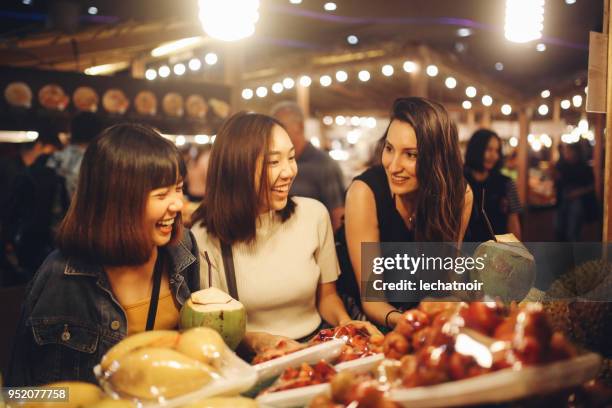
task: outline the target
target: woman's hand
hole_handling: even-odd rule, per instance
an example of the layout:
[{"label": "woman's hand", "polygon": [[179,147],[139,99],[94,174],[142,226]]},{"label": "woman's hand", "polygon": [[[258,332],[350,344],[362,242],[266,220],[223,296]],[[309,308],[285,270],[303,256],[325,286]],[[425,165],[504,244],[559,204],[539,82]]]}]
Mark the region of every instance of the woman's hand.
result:
[{"label": "woman's hand", "polygon": [[350,325],[352,325],[358,328],[366,330],[371,336],[383,336],[383,334],[377,329],[375,325],[367,321],[353,320],[347,320],[340,322],[339,327]]},{"label": "woman's hand", "polygon": [[249,334],[251,350],[256,354],[252,364],[256,364],[277,358],[291,353],[297,351],[306,347],[307,346],[292,339],[283,336],[279,336],[261,332],[253,332]]}]

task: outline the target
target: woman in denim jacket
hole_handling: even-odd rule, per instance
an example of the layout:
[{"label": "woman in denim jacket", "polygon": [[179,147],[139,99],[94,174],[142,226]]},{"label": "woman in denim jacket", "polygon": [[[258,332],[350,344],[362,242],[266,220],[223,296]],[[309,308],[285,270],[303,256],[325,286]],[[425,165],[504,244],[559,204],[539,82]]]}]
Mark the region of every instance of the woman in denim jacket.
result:
[{"label": "woman in denim jacket", "polygon": [[[93,368],[110,348],[127,336],[145,330],[146,326],[156,329],[172,329],[177,327],[180,307],[192,292],[199,289],[199,263],[197,246],[190,232],[182,229],[181,217],[184,164],[175,146],[150,128],[139,125],[126,124],[109,127],[90,144],[83,159],[77,191],[57,236],[58,250],[52,253],[40,268],[29,286],[23,307],[7,381],[10,386],[35,385],[63,380],[77,380],[95,382]],[[154,286],[159,287],[158,296],[152,297]],[[154,277],[158,278],[159,285],[153,284]]]}]

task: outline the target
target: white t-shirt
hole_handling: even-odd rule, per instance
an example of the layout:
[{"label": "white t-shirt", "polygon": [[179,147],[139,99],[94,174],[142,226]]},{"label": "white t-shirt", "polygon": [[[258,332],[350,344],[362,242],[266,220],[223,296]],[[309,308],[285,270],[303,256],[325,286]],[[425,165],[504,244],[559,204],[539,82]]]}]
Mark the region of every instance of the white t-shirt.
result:
[{"label": "white t-shirt", "polygon": [[[239,301],[244,305],[247,311],[247,330],[265,332],[297,339],[309,334],[319,326],[321,318],[316,307],[316,292],[319,284],[336,281],[340,272],[335,250],[333,232],[328,212],[322,203],[310,198],[294,197],[296,208],[294,214],[283,223],[275,212],[269,212],[259,217],[256,239],[252,244],[236,243],[232,248]],[[200,275],[202,288],[213,286],[228,292],[219,240],[207,233],[205,226],[197,225],[191,228],[198,245],[201,257]],[[210,261],[212,284],[208,280],[209,268],[205,253]]]}]

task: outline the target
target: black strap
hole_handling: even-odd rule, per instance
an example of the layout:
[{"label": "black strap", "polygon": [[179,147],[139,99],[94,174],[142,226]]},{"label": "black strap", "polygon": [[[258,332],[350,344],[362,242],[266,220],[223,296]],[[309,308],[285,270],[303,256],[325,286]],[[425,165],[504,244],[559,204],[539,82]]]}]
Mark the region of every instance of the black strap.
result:
[{"label": "black strap", "polygon": [[226,280],[230,296],[236,300],[239,300],[238,295],[233,257],[231,245],[225,243],[221,243],[221,248]]},{"label": "black strap", "polygon": [[163,270],[163,251],[158,250],[158,254],[154,268],[153,279],[153,286],[151,298],[148,313],[147,321],[145,330],[148,331],[153,330],[156,317],[157,310]]}]

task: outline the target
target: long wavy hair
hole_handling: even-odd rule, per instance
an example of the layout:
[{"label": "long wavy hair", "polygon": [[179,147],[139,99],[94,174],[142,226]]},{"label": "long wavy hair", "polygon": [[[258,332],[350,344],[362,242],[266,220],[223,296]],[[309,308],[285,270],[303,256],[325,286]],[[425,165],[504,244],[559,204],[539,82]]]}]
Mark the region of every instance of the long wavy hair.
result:
[{"label": "long wavy hair", "polygon": [[[455,242],[459,239],[463,206],[465,201],[466,183],[463,177],[463,167],[456,125],[449,117],[447,111],[440,103],[419,97],[396,98],[391,111],[390,122],[397,120],[410,124],[415,130],[417,141],[418,157],[416,167],[418,186],[416,198],[415,240],[425,242]],[[386,140],[389,127],[379,142],[377,154],[380,158]]]}]

